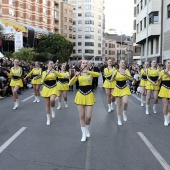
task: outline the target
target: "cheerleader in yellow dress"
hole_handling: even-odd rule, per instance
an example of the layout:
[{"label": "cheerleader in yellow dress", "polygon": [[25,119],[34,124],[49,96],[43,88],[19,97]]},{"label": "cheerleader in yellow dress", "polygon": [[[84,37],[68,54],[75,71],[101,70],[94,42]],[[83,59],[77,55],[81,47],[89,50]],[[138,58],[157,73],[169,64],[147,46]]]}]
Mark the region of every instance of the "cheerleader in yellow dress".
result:
[{"label": "cheerleader in yellow dress", "polygon": [[141,95],[141,105],[143,108],[144,104],[144,97],[146,94],[146,88],[147,80],[147,76],[146,72],[147,74],[147,70],[149,67],[149,63],[147,62],[145,62],[144,67],[145,68],[141,69],[140,74],[140,82],[139,86],[141,87],[141,92],[142,90]]},{"label": "cheerleader in yellow dress", "polygon": [[61,98],[63,94],[64,99],[64,103],[66,108],[68,108],[67,97],[67,92],[69,89],[68,82],[69,84],[69,79],[70,77],[69,72],[66,71],[66,64],[62,64],[60,74],[62,74],[62,77],[58,77],[57,88],[59,92],[58,102],[58,106],[57,109],[61,109]]},{"label": "cheerleader in yellow dress", "polygon": [[93,77],[99,77],[100,75],[100,73],[91,71],[88,71],[88,64],[86,60],[83,60],[81,64],[81,71],[76,73],[76,75],[70,80],[69,85],[73,85],[77,80],[79,83],[79,89],[75,97],[75,99],[74,101],[78,108],[80,120],[80,122],[82,133],[82,137],[81,141],[84,142],[85,142],[87,137],[90,137],[89,128],[88,130],[91,121],[92,113],[92,109],[95,102],[95,99],[92,90],[92,83]]},{"label": "cheerleader in yellow dress", "polygon": [[160,80],[162,81],[160,91],[158,96],[161,98],[162,98],[163,104],[163,109],[164,121],[164,125],[167,126],[169,125],[170,121],[170,113],[168,113],[168,102],[170,98],[170,59],[166,61],[166,67],[164,71],[163,69],[160,73],[159,81]]},{"label": "cheerleader in yellow dress", "polygon": [[124,59],[119,62],[119,70],[116,70],[113,75],[116,81],[116,85],[114,91],[113,90],[112,95],[116,98],[117,106],[117,111],[118,125],[122,125],[121,116],[122,110],[121,112],[122,106],[122,101],[123,103],[123,120],[126,121],[127,121],[127,117],[126,113],[128,105],[128,96],[132,95],[131,94],[130,90],[126,83],[127,80],[132,80],[133,78],[131,76],[129,71],[125,69],[126,67]]},{"label": "cheerleader in yellow dress", "polygon": [[41,77],[42,73],[42,69],[40,67],[38,62],[35,62],[35,68],[34,68],[30,71],[25,78],[25,79],[31,76],[33,76],[31,83],[33,85],[34,93],[35,98],[33,102],[35,103],[36,102],[40,102],[40,97],[39,99],[40,93],[40,85],[42,84]]},{"label": "cheerleader in yellow dress", "polygon": [[147,93],[146,96],[146,113],[148,116],[149,112],[149,106],[151,95],[152,90],[154,93],[154,101],[153,112],[156,113],[157,113],[156,107],[158,102],[158,94],[160,87],[160,81],[158,81],[160,71],[158,70],[157,69],[157,64],[155,60],[154,59],[151,63],[151,68],[148,68],[147,71],[147,81],[148,79],[146,86]]},{"label": "cheerleader in yellow dress", "polygon": [[43,85],[44,85],[41,92],[41,96],[45,98],[46,102],[46,107],[47,119],[47,123],[45,124],[50,125],[50,111],[53,119],[55,116],[55,102],[56,96],[59,96],[59,93],[57,89],[57,77],[62,77],[62,76],[59,72],[54,70],[54,65],[53,61],[48,61],[48,66],[47,71],[43,71],[42,76]]},{"label": "cheerleader in yellow dress", "polygon": [[108,112],[112,112],[110,111],[114,110],[114,104],[113,104],[115,100],[115,99],[111,94],[113,91],[115,87],[116,81],[113,79],[110,78],[112,77],[114,70],[115,72],[115,68],[113,67],[112,66],[112,60],[110,59],[107,61],[108,67],[104,69],[104,74],[105,80],[103,86],[104,89],[105,87],[106,97],[107,95],[108,108]]},{"label": "cheerleader in yellow dress", "polygon": [[21,78],[22,74],[22,69],[23,68],[19,67],[19,61],[20,60],[16,59],[14,61],[14,67],[11,68],[10,73],[6,72],[7,75],[9,75],[7,76],[11,78],[10,85],[12,89],[13,97],[14,105],[13,109],[17,109],[19,105],[18,95],[17,91],[18,91],[20,87],[23,87],[23,82]]}]

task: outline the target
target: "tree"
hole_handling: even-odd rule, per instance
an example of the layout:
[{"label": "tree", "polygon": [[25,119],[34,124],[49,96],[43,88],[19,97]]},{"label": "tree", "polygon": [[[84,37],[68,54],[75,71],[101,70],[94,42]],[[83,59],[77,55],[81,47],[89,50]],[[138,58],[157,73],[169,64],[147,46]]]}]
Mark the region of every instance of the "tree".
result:
[{"label": "tree", "polygon": [[28,61],[32,61],[33,59],[36,55],[36,54],[33,48],[21,48],[18,52],[14,52],[13,55],[14,60],[16,58],[20,60]]}]

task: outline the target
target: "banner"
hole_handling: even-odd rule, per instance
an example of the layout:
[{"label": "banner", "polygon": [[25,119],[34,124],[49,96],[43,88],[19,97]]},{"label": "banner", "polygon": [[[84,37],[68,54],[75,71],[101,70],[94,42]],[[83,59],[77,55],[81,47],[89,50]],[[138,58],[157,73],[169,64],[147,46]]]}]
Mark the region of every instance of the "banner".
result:
[{"label": "banner", "polygon": [[14,44],[15,48],[15,52],[18,52],[22,47],[23,49],[23,33],[21,32],[17,32],[15,35],[15,43]]}]

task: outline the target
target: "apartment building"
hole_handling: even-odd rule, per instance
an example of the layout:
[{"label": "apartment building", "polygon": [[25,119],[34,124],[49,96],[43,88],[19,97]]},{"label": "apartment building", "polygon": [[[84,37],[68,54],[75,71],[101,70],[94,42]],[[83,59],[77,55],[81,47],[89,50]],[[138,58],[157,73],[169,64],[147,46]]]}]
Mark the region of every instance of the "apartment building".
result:
[{"label": "apartment building", "polygon": [[90,60],[95,59],[95,61],[102,61],[103,57],[103,49],[104,41],[103,43],[104,37],[104,27],[105,29],[104,22],[105,24],[104,19],[105,19],[104,14],[104,0],[69,0],[68,2],[72,5],[74,6],[73,15],[73,39],[74,45],[73,56],[73,60],[78,60],[85,59]]}]

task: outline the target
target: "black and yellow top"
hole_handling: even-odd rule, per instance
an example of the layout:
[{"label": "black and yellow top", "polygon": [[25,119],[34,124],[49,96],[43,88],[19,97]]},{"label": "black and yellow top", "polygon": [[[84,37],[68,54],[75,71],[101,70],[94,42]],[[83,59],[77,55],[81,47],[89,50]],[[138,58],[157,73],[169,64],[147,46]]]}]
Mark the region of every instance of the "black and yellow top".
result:
[{"label": "black and yellow top", "polygon": [[59,73],[63,76],[59,76],[58,79],[57,87],[59,91],[68,91],[69,89],[69,88],[68,84],[70,79],[70,75],[69,72],[65,71],[67,72],[61,72]]},{"label": "black and yellow top", "polygon": [[147,79],[147,71],[145,69],[141,69],[139,77],[140,79],[140,85],[138,86],[142,87],[146,87]]}]

